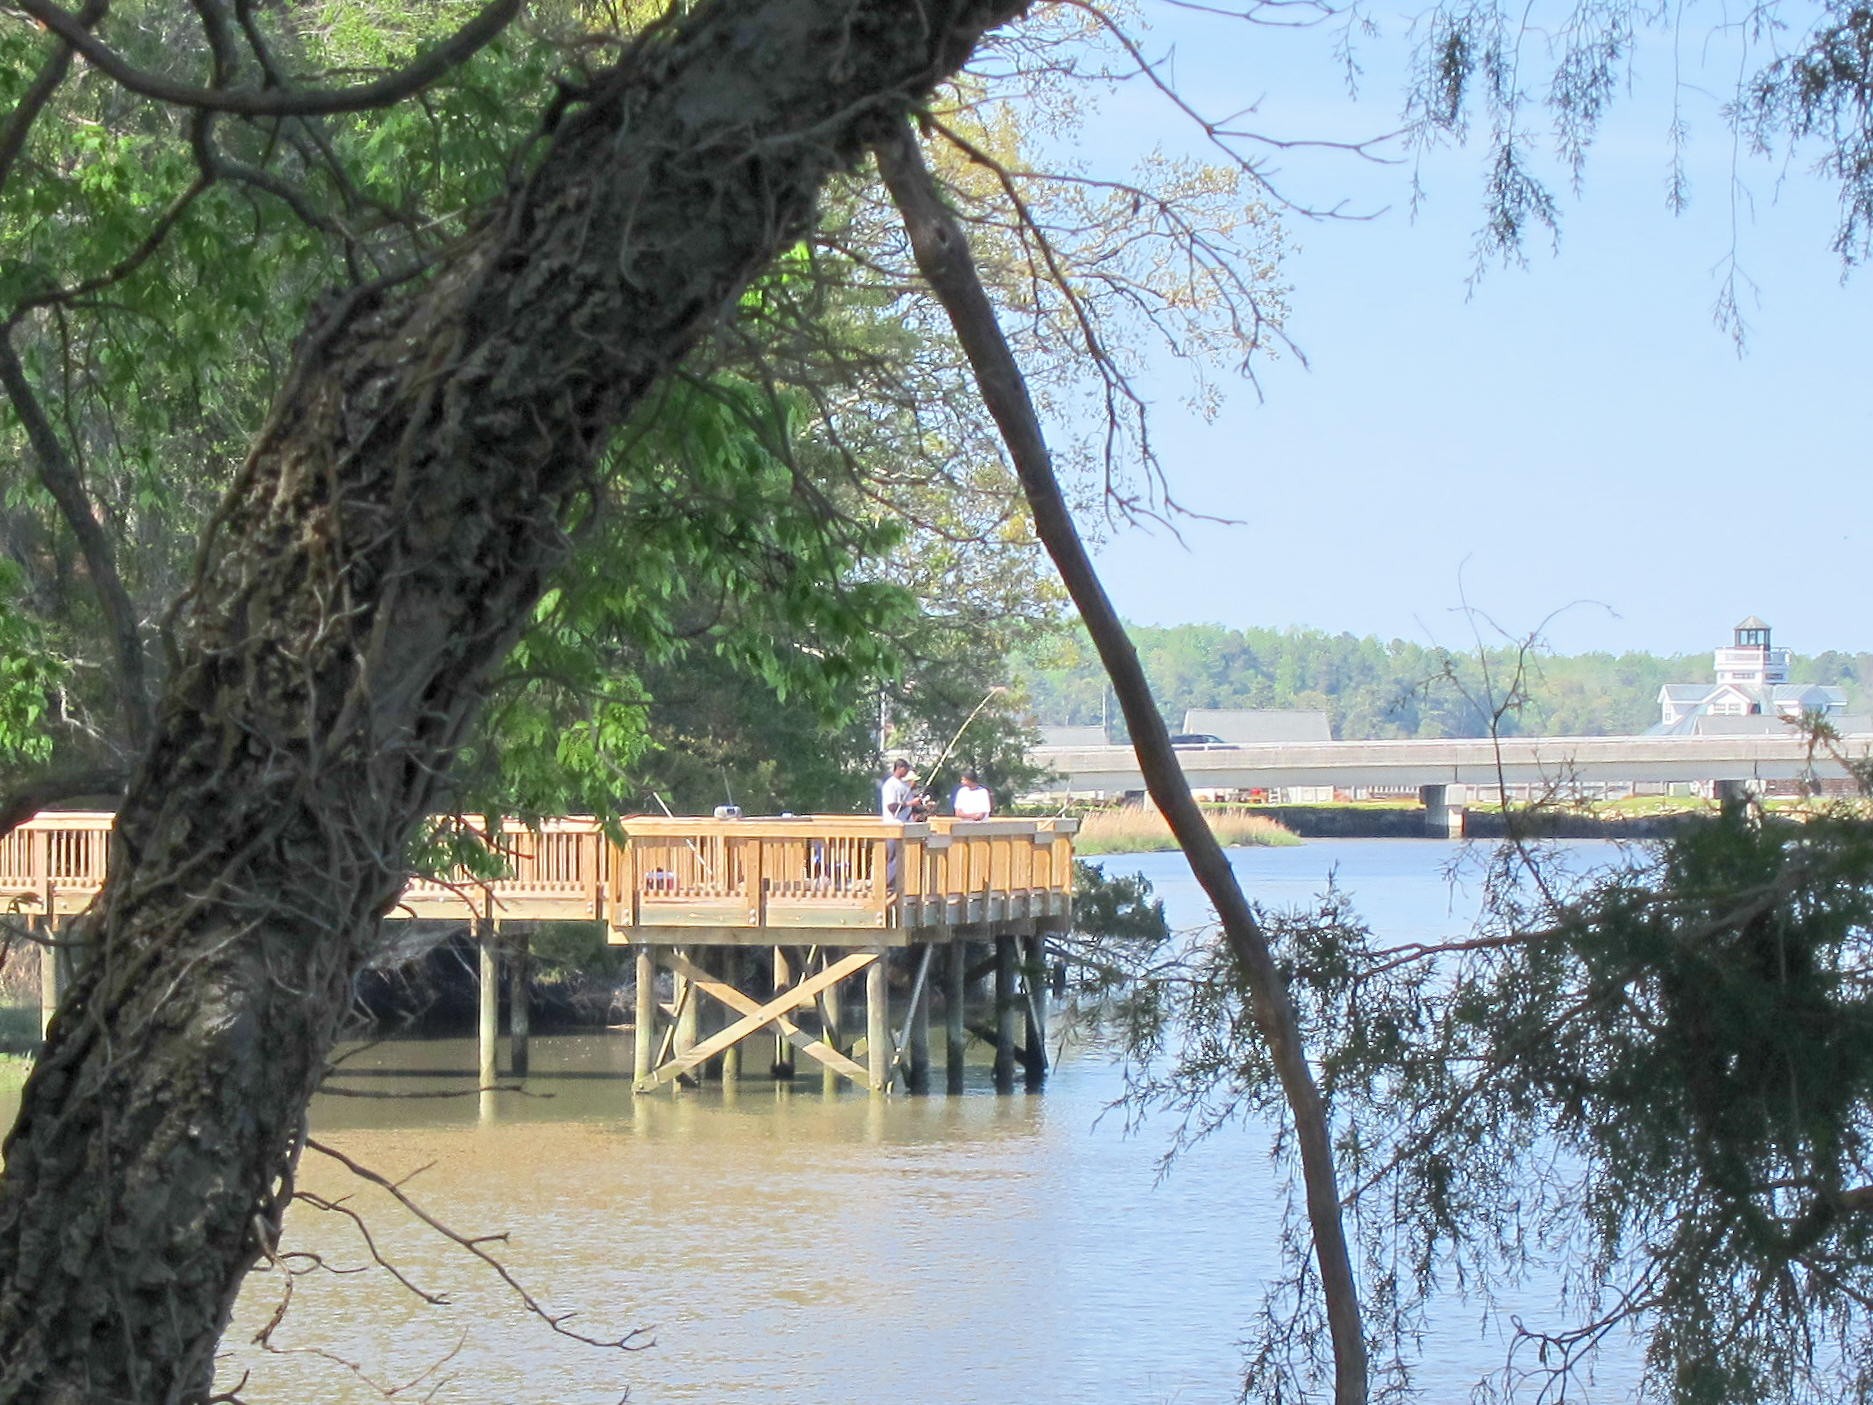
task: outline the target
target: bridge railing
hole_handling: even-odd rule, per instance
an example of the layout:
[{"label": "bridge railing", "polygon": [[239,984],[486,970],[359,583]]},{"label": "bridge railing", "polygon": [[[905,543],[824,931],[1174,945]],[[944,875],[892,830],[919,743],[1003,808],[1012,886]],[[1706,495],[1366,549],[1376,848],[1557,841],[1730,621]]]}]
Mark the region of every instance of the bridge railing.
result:
[{"label": "bridge railing", "polygon": [[0,839],[0,904],[10,911],[40,916],[76,913],[89,905],[103,887],[113,815],[107,812],[63,812],[37,816]]},{"label": "bridge railing", "polygon": [[[1063,915],[1071,909],[1074,819],[935,820],[901,826],[862,816],[810,816],[767,819],[631,818],[607,827],[587,816],[544,820],[536,829],[510,823],[491,836],[482,820],[457,820],[496,851],[506,872],[490,881],[464,870],[412,878],[392,915],[450,919],[602,921],[624,942],[638,928],[715,928],[714,940],[738,940],[732,933],[816,929],[905,929]],[[40,814],[0,840],[0,907],[31,915],[71,915],[86,908],[104,884],[113,815],[96,811]]]}]

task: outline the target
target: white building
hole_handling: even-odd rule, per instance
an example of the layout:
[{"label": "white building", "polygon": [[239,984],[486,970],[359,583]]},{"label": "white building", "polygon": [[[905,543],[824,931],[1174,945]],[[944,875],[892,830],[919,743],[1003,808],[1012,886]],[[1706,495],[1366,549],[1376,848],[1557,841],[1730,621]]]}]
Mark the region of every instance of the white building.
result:
[{"label": "white building", "polygon": [[1788,683],[1790,650],[1772,645],[1770,627],[1753,614],[1735,627],[1732,645],[1716,648],[1713,659],[1715,681],[1711,684],[1670,684],[1659,690],[1660,721],[1647,732],[1652,735],[1689,735],[1777,730],[1808,713],[1843,714],[1848,699],[1840,687]]}]

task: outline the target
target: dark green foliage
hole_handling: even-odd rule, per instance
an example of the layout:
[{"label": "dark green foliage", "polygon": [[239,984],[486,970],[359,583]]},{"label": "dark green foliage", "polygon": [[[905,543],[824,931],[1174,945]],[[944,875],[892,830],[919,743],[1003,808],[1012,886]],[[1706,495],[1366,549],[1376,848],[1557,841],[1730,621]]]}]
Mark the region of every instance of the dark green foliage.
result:
[{"label": "dark green foliage", "polygon": [[1107,875],[1103,869],[1083,861],[1075,861],[1074,922],[1076,932],[1092,941],[1134,944],[1141,949],[1153,949],[1168,938],[1169,932],[1162,899],[1152,897],[1152,886],[1141,873]]},{"label": "dark green foliage", "polygon": [[[1396,1355],[1395,1379],[1404,1380],[1428,1296],[1457,1287],[1488,1307],[1498,1289],[1537,1273],[1570,1289],[1561,1327],[1528,1313],[1515,1319],[1510,1362],[1489,1390],[1529,1400],[1556,1389],[1602,1336],[1634,1326],[1645,1339],[1648,1393],[1686,1405],[1788,1400],[1859,1400],[1873,1383],[1873,1146],[1873,831],[1853,815],[1828,810],[1796,824],[1734,814],[1589,876],[1570,877],[1554,855],[1508,846],[1491,861],[1491,918],[1482,930],[1437,946],[1381,947],[1336,891],[1311,911],[1267,915],[1333,1111],[1348,1206],[1364,1246],[1367,1305]],[[1284,1108],[1224,950],[1203,945],[1181,967],[1154,972],[1156,988],[1140,1005],[1138,1096],[1180,1110],[1188,1137],[1240,1114],[1279,1119]],[[1298,1388],[1293,1339],[1276,1332],[1253,1359],[1251,1388],[1275,1395]]]},{"label": "dark green foliage", "polygon": [[[1180,730],[1184,711],[1191,708],[1265,708],[1325,711],[1336,737],[1347,739],[1488,735],[1507,681],[1520,676],[1521,706],[1504,715],[1500,730],[1511,733],[1558,735],[1632,734],[1657,721],[1659,687],[1711,676],[1708,655],[1657,657],[1642,654],[1558,656],[1497,647],[1478,657],[1410,642],[1309,630],[1231,629],[1213,624],[1134,628],[1131,634],[1171,730]],[[1024,675],[1039,719],[1048,724],[1092,724],[1101,721],[1104,674],[1084,644],[1061,644],[1047,654],[1029,654]]]},{"label": "dark green foliage", "polygon": [[[1505,712],[1497,729],[1504,734],[1575,736],[1637,734],[1658,720],[1661,686],[1711,680],[1711,656],[1588,653],[1568,656],[1501,646],[1479,656],[1403,641],[1308,630],[1232,629],[1212,624],[1133,628],[1132,635],[1170,729],[1181,730],[1184,712],[1192,708],[1268,708],[1325,711],[1338,739],[1486,736],[1511,682],[1517,686],[1517,705]],[[1047,725],[1101,722],[1104,673],[1083,641],[1066,641],[1023,657],[1023,674],[1038,718]],[[1873,656],[1829,652],[1793,661],[1795,680],[1845,687],[1850,712],[1873,710]]]}]

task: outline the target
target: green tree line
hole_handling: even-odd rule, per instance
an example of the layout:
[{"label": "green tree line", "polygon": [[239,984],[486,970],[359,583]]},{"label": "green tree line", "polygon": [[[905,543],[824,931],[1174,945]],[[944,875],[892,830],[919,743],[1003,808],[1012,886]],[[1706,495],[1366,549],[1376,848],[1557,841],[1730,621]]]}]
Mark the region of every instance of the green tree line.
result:
[{"label": "green tree line", "polygon": [[[1643,652],[1562,654],[1508,645],[1461,653],[1434,645],[1310,629],[1230,628],[1213,623],[1133,627],[1131,632],[1163,717],[1177,731],[1188,709],[1215,708],[1307,710],[1327,713],[1336,739],[1474,737],[1489,733],[1492,716],[1507,702],[1500,730],[1523,735],[1621,735],[1638,733],[1658,720],[1658,692],[1666,684],[1713,682],[1710,652],[1657,655]],[[1116,738],[1124,734],[1107,697],[1105,673],[1082,633],[1020,656],[1016,672],[1040,725],[1096,725],[1111,718]],[[1851,713],[1873,711],[1873,654],[1831,650],[1791,660],[1792,681],[1843,687]]]}]

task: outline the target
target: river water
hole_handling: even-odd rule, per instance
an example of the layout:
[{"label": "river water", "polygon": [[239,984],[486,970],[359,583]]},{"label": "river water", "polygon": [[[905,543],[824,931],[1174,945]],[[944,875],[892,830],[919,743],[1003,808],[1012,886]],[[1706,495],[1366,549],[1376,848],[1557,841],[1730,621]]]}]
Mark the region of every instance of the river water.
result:
[{"label": "river water", "polygon": [[[301,1188],[361,1213],[381,1253],[442,1305],[427,1304],[380,1272],[357,1272],[370,1262],[352,1218],[302,1202],[288,1218],[291,1277],[292,1305],[265,1352],[250,1343],[279,1302],[285,1272],[258,1273],[242,1297],[220,1378],[249,1402],[378,1400],[370,1381],[408,1398],[453,1402],[734,1402],[738,1405],[987,1405],[991,1402],[1225,1402],[1239,1393],[1240,1341],[1275,1263],[1281,1188],[1261,1128],[1227,1128],[1158,1174],[1170,1127],[1104,1113],[1122,1089],[1116,1063],[1095,1049],[1067,1050],[1041,1094],[994,1095],[986,1062],[972,1063],[967,1095],[884,1101],[856,1092],[823,1098],[816,1079],[632,1098],[628,1033],[536,1038],[527,1096],[401,1097],[460,1091],[472,1078],[472,1040],[393,1041],[356,1055],[339,1085],[358,1096],[321,1096],[314,1110],[314,1137],[391,1179],[461,1235],[507,1235],[491,1248],[549,1313],[577,1312],[572,1326],[601,1337],[643,1332],[630,1354],[582,1345],[551,1332],[493,1273],[327,1157],[308,1151]],[[1445,935],[1470,925],[1477,893],[1447,874],[1460,846],[1427,840],[1346,840],[1231,852],[1249,894],[1268,905],[1307,902],[1333,872],[1374,927],[1399,939]],[[1504,1359],[1505,1340],[1474,1308],[1454,1301],[1439,1317],[1420,1373],[1421,1399],[1457,1400]],[[1199,923],[1207,911],[1178,854],[1107,859],[1112,871],[1146,873],[1178,926]],[[1629,1396],[1630,1360],[1610,1361],[1589,1400]]]}]

